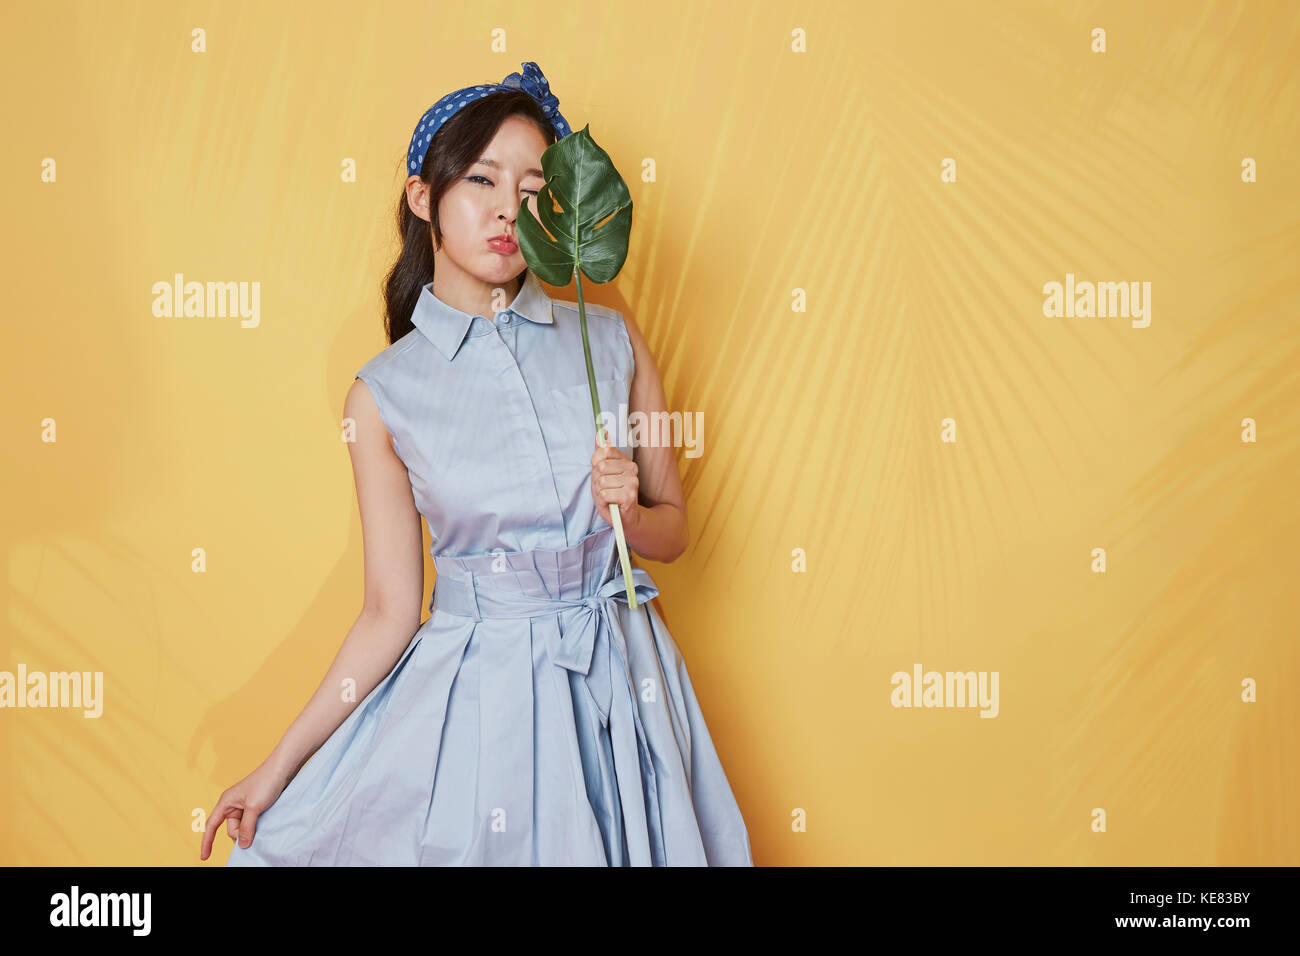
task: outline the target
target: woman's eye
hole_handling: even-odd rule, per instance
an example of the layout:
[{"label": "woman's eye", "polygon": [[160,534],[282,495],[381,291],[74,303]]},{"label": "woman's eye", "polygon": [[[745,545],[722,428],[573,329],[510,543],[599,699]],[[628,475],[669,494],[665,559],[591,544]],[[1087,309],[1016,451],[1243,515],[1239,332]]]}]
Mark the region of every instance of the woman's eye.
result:
[{"label": "woman's eye", "polygon": [[[495,185],[488,178],[479,174],[475,174],[467,177],[469,181],[481,180],[484,184],[491,185]],[[523,189],[522,191],[534,196],[538,195],[539,190],[531,190]]]}]

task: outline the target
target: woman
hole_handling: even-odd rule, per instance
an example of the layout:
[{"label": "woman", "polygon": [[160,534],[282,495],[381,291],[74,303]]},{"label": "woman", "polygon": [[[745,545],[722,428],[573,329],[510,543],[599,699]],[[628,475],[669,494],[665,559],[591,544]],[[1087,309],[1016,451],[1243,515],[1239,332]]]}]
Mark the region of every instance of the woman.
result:
[{"label": "woman", "polygon": [[[522,200],[535,216],[543,150],[569,129],[541,71],[532,61],[500,83],[456,90],[427,110],[413,133],[398,220],[404,247],[385,284],[389,346],[361,367],[345,402],[345,417],[356,425],[351,453],[364,534],[364,608],[316,693],[261,767],[223,793],[207,824],[200,855],[205,860],[221,821],[236,840],[228,865],[753,865],[747,830],[709,736],[682,657],[651,600],[659,592],[646,570],[633,569],[639,608],[629,608],[608,509],[617,503],[629,547],[650,560],[673,561],[688,544],[684,499],[671,446],[602,444],[596,439],[577,306],[551,299],[524,264],[515,229]],[[663,410],[665,397],[652,357],[635,323],[615,310],[588,304],[588,333],[602,409]],[[420,624],[423,581],[421,513],[429,525],[437,574],[428,619]]]}]

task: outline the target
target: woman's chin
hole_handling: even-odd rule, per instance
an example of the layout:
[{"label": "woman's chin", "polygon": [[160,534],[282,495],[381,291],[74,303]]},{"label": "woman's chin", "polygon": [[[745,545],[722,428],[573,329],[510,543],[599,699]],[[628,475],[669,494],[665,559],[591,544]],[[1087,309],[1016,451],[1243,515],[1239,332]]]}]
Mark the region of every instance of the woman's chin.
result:
[{"label": "woman's chin", "polygon": [[526,266],[522,255],[504,256],[494,253],[490,253],[491,259],[485,262],[480,278],[485,282],[490,284],[499,283],[514,279]]}]

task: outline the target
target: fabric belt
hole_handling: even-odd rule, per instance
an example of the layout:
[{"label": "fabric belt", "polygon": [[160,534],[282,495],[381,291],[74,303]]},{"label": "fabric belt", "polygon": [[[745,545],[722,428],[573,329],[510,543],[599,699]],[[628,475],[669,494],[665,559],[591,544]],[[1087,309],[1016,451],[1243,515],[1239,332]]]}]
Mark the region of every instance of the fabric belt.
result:
[{"label": "fabric belt", "polygon": [[[481,559],[510,559],[504,572],[486,571],[481,561],[477,570],[456,569],[449,559],[434,557],[438,571],[430,608],[478,621],[546,617],[555,619],[558,646],[552,647],[551,660],[558,666],[584,676],[600,712],[602,723],[608,725],[616,665],[631,679],[625,638],[615,603],[628,607],[626,588],[620,568],[589,595],[557,598],[546,592],[545,576],[518,574],[517,568],[533,563],[533,552],[515,552],[474,557]],[[647,570],[635,566],[631,575],[639,605],[657,596],[660,591]],[[581,554],[591,538],[606,532],[598,532],[568,549],[536,553],[551,555]],[[604,571],[611,569],[607,560]]]}]

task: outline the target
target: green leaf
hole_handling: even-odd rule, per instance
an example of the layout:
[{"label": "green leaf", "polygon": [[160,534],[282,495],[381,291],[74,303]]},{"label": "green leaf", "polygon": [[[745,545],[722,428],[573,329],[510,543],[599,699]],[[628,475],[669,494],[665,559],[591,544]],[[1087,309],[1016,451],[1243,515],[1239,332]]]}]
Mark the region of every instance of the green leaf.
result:
[{"label": "green leaf", "polygon": [[591,138],[588,125],[552,143],[540,157],[545,181],[536,198],[537,216],[531,214],[524,199],[516,219],[520,249],[527,265],[537,276],[553,286],[565,287],[579,271],[594,283],[607,283],[617,276],[626,259],[632,220],[632,202],[628,188],[607,153]]}]

